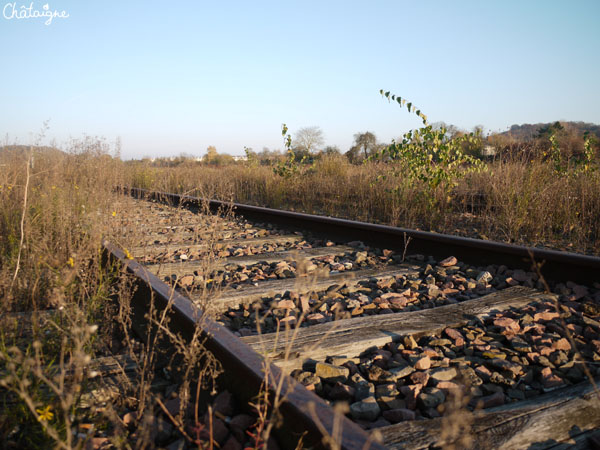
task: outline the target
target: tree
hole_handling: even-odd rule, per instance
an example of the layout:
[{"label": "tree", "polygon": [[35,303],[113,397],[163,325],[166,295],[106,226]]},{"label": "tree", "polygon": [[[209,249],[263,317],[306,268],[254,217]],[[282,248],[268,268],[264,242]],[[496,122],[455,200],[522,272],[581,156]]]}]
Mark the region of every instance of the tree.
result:
[{"label": "tree", "polygon": [[312,126],[310,127],[304,127],[298,130],[295,136],[295,152],[296,149],[310,153],[317,151],[319,147],[324,144],[324,139],[322,130],[317,126]]},{"label": "tree", "polygon": [[218,154],[217,150],[215,146],[210,146],[208,147],[207,148],[207,152],[204,158],[207,162],[211,162],[211,161],[215,160]]},{"label": "tree", "polygon": [[545,125],[539,128],[538,132],[536,137],[540,139],[548,139],[552,135],[557,134],[565,129],[560,122],[556,121],[555,123]]},{"label": "tree", "polygon": [[271,150],[267,147],[263,147],[261,151],[257,153],[257,155],[261,165],[270,165],[274,164],[279,161],[283,161],[285,159],[285,155],[279,150],[275,149],[276,150]]},{"label": "tree", "polygon": [[485,134],[485,127],[482,125],[480,124],[473,127],[472,132],[473,133],[477,135],[482,136]]},{"label": "tree", "polygon": [[336,146],[328,146],[323,149],[322,153],[326,155],[337,155],[341,154],[340,149]]},{"label": "tree", "polygon": [[449,138],[452,138],[463,135],[463,134],[458,127],[452,124],[447,124],[443,121],[439,121],[431,124],[433,130],[437,131],[443,129],[447,130],[445,136]]},{"label": "tree", "polygon": [[233,157],[227,154],[219,154],[215,146],[208,146],[206,155],[203,158],[203,162],[210,165],[216,166],[220,166],[230,164],[234,162]]},{"label": "tree", "polygon": [[345,154],[345,155],[350,163],[355,164],[356,164],[360,163],[361,159],[359,156],[360,148],[355,145],[354,144]]},{"label": "tree", "polygon": [[376,150],[377,146],[377,140],[375,134],[371,132],[367,131],[368,132],[354,134],[355,145],[353,146],[363,151],[365,159],[368,158],[369,154]]}]

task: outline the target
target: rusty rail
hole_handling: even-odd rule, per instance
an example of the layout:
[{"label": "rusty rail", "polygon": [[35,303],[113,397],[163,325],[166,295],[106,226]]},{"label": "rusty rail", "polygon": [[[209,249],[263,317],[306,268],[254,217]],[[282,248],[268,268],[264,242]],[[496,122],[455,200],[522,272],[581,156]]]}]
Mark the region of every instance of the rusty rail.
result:
[{"label": "rusty rail", "polygon": [[375,247],[386,248],[402,252],[407,245],[408,253],[421,253],[441,258],[452,255],[469,264],[480,266],[492,264],[504,264],[511,267],[531,270],[533,263],[542,264],[541,272],[547,280],[559,282],[572,281],[582,283],[587,283],[600,278],[600,257],[536,248],[450,235],[415,230],[343,219],[280,210],[215,200],[205,200],[195,197],[151,191],[135,188],[121,188],[133,196],[168,201],[174,204],[183,204],[196,207],[206,202],[212,211],[231,206],[238,213],[249,219],[277,224],[285,227],[308,231],[337,240],[360,240]]},{"label": "rusty rail", "polygon": [[[189,339],[200,322],[202,335],[208,338],[204,344],[222,364],[229,379],[225,382],[230,389],[243,399],[250,400],[259,392],[265,371],[265,361],[246,344],[222,326],[202,316],[202,312],[189,300],[164,283],[135,260],[130,260],[122,250],[109,242],[103,241],[105,263],[118,263],[130,274],[136,277],[137,287],[131,302],[135,320],[141,322],[149,309],[150,302],[154,301],[154,307],[163,310],[170,305],[171,317],[170,325],[171,330]],[[332,436],[339,429],[339,444],[343,449],[352,450],[386,448],[370,440],[366,432],[357,425],[345,417],[334,417],[333,411],[323,400],[283,373],[274,364],[270,364],[268,370],[271,375],[269,379],[269,391],[273,393],[279,380],[283,378],[283,390],[285,397],[281,410],[284,421],[284,430],[278,433],[279,441],[289,448],[295,448],[298,439],[302,436],[304,446],[323,448],[323,438],[327,435]]]}]

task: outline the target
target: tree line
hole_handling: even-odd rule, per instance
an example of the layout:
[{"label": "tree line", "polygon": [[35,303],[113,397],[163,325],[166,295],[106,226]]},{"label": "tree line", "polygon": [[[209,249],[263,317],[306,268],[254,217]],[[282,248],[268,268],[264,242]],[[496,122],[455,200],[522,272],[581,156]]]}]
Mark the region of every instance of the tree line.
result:
[{"label": "tree line", "polygon": [[[593,136],[594,148],[598,149],[600,126],[575,122],[562,122],[516,125],[511,126],[508,131],[500,133],[486,133],[483,126],[476,126],[469,132],[443,122],[432,123],[433,129],[445,129],[445,137],[450,140],[458,139],[467,134],[471,134],[476,138],[463,142],[462,150],[467,154],[480,159],[500,158],[519,159],[533,159],[547,153],[551,146],[550,137],[551,135],[567,159],[582,154],[586,137]],[[153,159],[154,165],[167,166],[176,166],[184,162],[192,160],[202,164],[221,166],[241,162],[249,162],[261,165],[275,165],[289,159],[288,150],[293,150],[294,159],[298,162],[311,163],[325,156],[344,156],[351,164],[360,164],[374,156],[382,153],[392,144],[379,141],[375,133],[371,131],[358,132],[353,135],[353,143],[345,152],[335,145],[325,145],[325,138],[322,129],[318,125],[299,128],[293,135],[290,148],[286,150],[263,148],[260,152],[245,146],[245,155],[240,157],[218,152],[215,146],[209,146],[202,157],[197,157],[187,154],[182,154],[176,157],[159,158]]]}]

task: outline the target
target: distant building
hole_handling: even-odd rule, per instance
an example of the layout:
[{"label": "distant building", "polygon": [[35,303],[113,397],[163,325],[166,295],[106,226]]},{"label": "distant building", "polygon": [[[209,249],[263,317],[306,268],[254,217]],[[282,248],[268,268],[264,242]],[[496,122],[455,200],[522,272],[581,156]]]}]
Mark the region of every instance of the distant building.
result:
[{"label": "distant building", "polygon": [[490,145],[485,145],[482,151],[482,155],[485,156],[495,156],[496,154],[496,149],[495,147]]},{"label": "distant building", "polygon": [[247,155],[245,155],[239,156],[236,155],[232,156],[233,160],[237,162],[240,161],[247,161],[248,159]]}]

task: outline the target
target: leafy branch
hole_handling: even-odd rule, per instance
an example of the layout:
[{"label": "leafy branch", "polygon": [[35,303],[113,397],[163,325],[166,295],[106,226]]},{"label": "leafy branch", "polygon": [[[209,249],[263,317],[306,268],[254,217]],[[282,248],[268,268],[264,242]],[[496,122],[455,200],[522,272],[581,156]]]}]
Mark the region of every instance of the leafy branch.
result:
[{"label": "leafy branch", "polygon": [[298,161],[292,146],[292,140],[291,135],[287,132],[289,131],[287,126],[284,122],[282,125],[282,134],[287,155],[287,160],[284,162],[278,162],[276,166],[273,168],[274,174],[287,178],[289,178],[300,173],[303,166],[307,159],[306,155],[302,157],[300,161]]},{"label": "leafy branch", "polygon": [[390,94],[390,90],[385,92],[381,88],[379,93],[390,101],[396,101],[401,107],[406,106],[409,113],[414,113],[422,119],[424,125],[427,126],[428,124],[426,115],[422,113],[420,109],[413,105],[413,103],[394,94]]},{"label": "leafy branch", "polygon": [[[368,159],[373,160],[397,162],[400,170],[393,173],[397,176],[406,176],[413,180],[417,180],[427,184],[431,191],[441,186],[447,193],[457,185],[457,180],[472,172],[486,170],[487,166],[480,160],[465,153],[463,149],[473,145],[480,144],[481,136],[477,133],[471,133],[456,137],[449,136],[445,127],[435,128],[427,122],[427,116],[410,101],[380,89],[380,94],[390,101],[395,101],[402,107],[406,105],[409,113],[413,113],[422,119],[424,126],[418,129],[409,131],[403,135],[401,141],[395,141]],[[434,192],[430,192],[432,201]]]},{"label": "leafy branch", "polygon": [[589,174],[597,170],[597,166],[594,164],[595,160],[594,139],[588,135],[584,135],[584,147],[582,156],[577,158],[564,158],[555,133],[552,133],[548,138],[550,142],[550,149],[542,154],[547,160],[553,164],[555,173],[560,176],[573,176],[581,174]]}]

